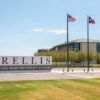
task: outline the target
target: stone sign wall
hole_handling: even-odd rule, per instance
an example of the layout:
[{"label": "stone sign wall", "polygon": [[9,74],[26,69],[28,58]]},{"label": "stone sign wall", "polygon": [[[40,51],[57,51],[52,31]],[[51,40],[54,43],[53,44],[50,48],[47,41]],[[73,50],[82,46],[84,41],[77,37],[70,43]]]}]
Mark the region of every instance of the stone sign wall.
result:
[{"label": "stone sign wall", "polygon": [[0,70],[51,70],[52,66],[52,57],[48,56],[0,56]]}]

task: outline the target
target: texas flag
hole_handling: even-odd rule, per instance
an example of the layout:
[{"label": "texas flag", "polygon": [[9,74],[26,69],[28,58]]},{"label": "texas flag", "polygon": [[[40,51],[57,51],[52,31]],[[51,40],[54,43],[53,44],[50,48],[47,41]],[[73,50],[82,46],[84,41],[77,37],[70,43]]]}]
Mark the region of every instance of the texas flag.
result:
[{"label": "texas flag", "polygon": [[68,20],[68,22],[72,22],[76,21],[76,18],[68,14],[67,16]]},{"label": "texas flag", "polygon": [[89,23],[94,24],[95,24],[95,20],[90,17],[89,18]]}]

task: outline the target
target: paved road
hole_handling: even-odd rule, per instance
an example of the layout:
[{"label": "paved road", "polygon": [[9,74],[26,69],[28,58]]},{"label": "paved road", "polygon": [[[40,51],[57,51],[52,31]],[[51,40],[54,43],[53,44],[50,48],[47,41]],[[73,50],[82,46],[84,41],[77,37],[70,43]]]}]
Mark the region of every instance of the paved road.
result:
[{"label": "paved road", "polygon": [[0,72],[0,81],[19,80],[49,80],[64,79],[74,79],[89,78],[96,78],[96,77],[100,78],[100,68],[90,69],[90,72],[87,72],[86,68],[85,70],[80,68],[72,69],[70,69],[70,73],[69,71],[68,73],[66,69],[63,70],[62,68],[56,68],[58,69],[53,69],[50,71],[46,72],[40,71],[42,72],[36,71],[38,72],[30,71],[16,71],[12,72],[8,71],[4,72]]}]

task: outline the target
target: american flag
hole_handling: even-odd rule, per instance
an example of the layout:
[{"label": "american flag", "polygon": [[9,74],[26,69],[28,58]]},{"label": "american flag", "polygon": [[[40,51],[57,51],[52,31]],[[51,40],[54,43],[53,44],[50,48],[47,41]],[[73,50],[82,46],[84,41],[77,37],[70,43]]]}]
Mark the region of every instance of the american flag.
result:
[{"label": "american flag", "polygon": [[76,18],[70,15],[67,15],[68,19],[68,22],[72,22],[76,21]]}]

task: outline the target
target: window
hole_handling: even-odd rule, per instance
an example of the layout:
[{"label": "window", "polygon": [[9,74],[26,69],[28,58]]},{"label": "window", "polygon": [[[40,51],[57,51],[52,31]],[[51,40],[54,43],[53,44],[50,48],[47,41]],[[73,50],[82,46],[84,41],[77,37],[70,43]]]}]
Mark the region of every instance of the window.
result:
[{"label": "window", "polygon": [[69,44],[68,46],[69,50],[73,50],[73,44]]},{"label": "window", "polygon": [[81,44],[77,43],[75,44],[74,45],[74,51],[79,51],[80,49],[80,45]]},{"label": "window", "polygon": [[100,53],[100,43],[97,43],[96,45],[97,53]]}]

